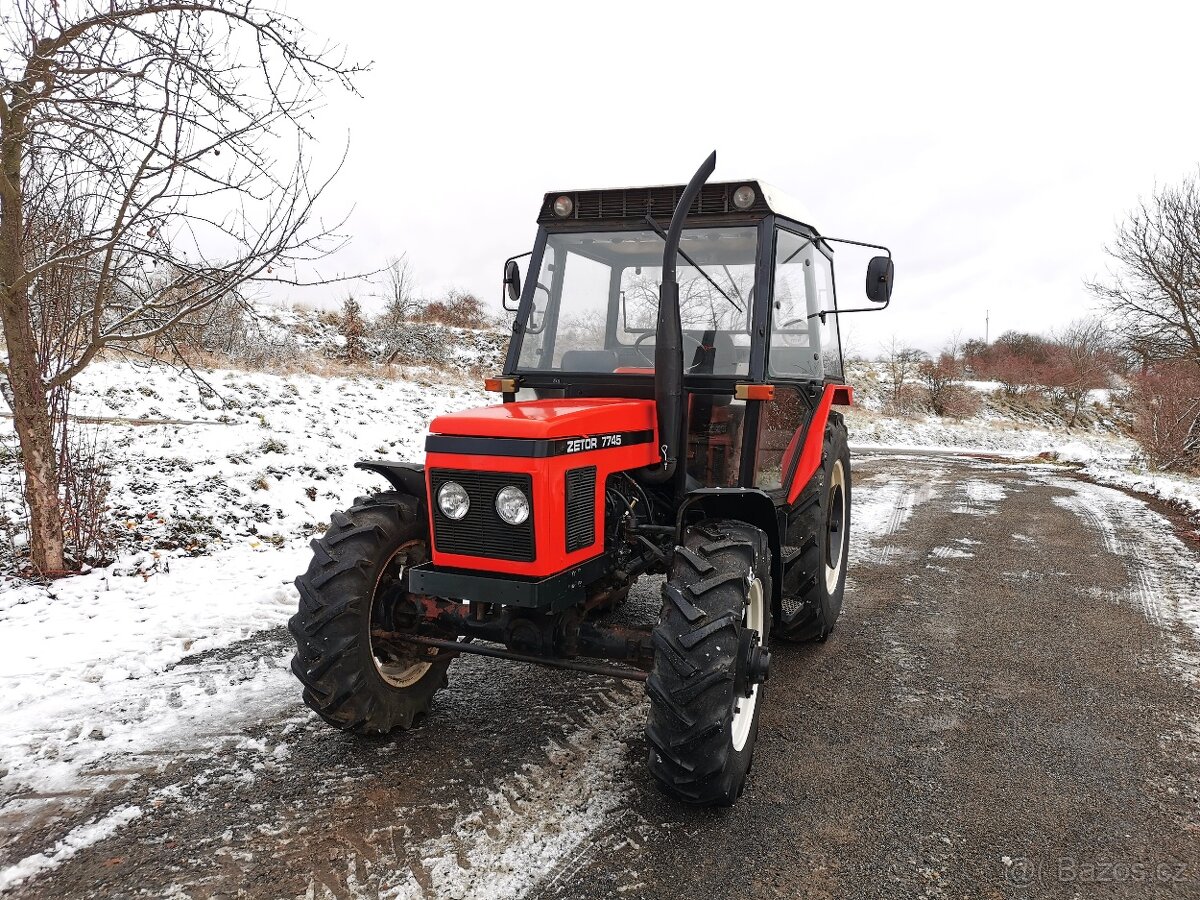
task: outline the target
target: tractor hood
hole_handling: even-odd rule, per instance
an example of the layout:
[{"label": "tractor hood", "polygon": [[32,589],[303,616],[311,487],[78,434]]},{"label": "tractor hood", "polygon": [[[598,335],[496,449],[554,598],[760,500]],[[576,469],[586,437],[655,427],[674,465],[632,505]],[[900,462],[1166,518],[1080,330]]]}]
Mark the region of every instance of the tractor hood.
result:
[{"label": "tractor hood", "polygon": [[574,399],[548,399],[510,403],[446,414],[435,418],[430,425],[430,433],[435,435],[532,439],[558,439],[605,434],[654,431],[655,427],[655,403],[649,400],[600,398],[578,398]]}]

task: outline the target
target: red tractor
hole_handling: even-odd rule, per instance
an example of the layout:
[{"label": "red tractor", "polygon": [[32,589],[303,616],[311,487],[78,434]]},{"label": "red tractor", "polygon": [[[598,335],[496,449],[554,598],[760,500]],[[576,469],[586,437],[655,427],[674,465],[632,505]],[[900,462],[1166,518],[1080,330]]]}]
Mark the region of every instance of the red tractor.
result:
[{"label": "red tractor", "polygon": [[[750,767],[770,660],[769,641],[824,640],[842,609],[850,517],[851,475],[845,421],[832,407],[852,402],[843,374],[838,320],[845,313],[887,307],[895,271],[887,248],[821,236],[805,213],[762,182],[705,183],[715,166],[715,152],[686,186],[547,193],[523,291],[517,257],[505,264],[505,300],[518,304],[503,375],[487,385],[504,396],[499,405],[440,416],[431,423],[424,463],[358,462],[390,482],[391,490],[360,498],[313,543],[314,559],[297,582],[301,603],[289,626],[298,646],[292,665],[307,704],[334,727],[368,735],[410,728],[426,715],[457,654],[472,653],[646,682],[650,708],[646,732],[651,773],[669,794],[693,804],[730,804],[741,794]],[[867,308],[839,310],[835,296],[832,243],[883,250],[867,265]],[[605,613],[623,600],[638,577],[665,574],[658,620],[637,628],[606,623]]]}]

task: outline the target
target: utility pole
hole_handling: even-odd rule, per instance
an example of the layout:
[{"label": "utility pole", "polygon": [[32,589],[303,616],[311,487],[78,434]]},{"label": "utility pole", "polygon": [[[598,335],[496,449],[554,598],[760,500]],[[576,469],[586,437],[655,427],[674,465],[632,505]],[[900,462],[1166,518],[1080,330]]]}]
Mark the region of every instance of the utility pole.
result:
[{"label": "utility pole", "polygon": [[989,346],[990,344],[989,338],[990,324],[990,309],[985,311],[985,346]]}]

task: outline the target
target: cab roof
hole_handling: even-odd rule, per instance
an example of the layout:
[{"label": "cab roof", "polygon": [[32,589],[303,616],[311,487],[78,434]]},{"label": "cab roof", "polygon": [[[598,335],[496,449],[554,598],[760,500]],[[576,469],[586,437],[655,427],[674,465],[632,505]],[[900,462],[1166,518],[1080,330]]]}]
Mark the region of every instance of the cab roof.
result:
[{"label": "cab roof", "polygon": [[[539,225],[573,225],[596,222],[644,221],[648,214],[665,228],[684,189],[683,185],[556,191],[545,194],[538,216]],[[767,182],[755,179],[706,183],[689,211],[689,218],[762,216],[771,213],[791,219],[815,229],[813,216],[801,203]],[[755,194],[753,202],[743,210],[733,204],[733,193],[743,186],[751,187]],[[565,216],[556,215],[554,208],[555,201],[564,195],[572,200],[571,212]]]}]

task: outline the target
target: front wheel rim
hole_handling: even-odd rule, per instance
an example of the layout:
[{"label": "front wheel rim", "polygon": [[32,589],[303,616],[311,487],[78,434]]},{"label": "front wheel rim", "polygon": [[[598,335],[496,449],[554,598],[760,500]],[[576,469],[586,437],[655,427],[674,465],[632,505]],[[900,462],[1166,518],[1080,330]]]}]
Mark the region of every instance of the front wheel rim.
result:
[{"label": "front wheel rim", "polygon": [[[731,728],[734,752],[741,752],[747,744],[752,726],[754,721],[760,684],[754,684],[751,688],[749,697],[740,696],[736,698]],[[749,586],[742,622],[743,628],[757,633],[762,640],[765,627],[765,607],[761,581],[755,576]]]},{"label": "front wheel rim", "polygon": [[848,514],[846,499],[845,471],[841,458],[834,461],[829,488],[829,512],[827,518],[826,551],[824,565],[826,591],[829,595],[836,590],[841,575],[846,553]]},{"label": "front wheel rim", "polygon": [[[398,653],[394,645],[376,641],[372,633],[369,639],[372,661],[379,677],[392,688],[403,689],[411,687],[420,681],[429,670],[432,664],[416,658],[420,653],[416,645],[409,644],[410,652]],[[371,599],[371,615],[368,625],[369,633],[373,632],[378,609],[380,589],[383,585],[403,579],[409,567],[410,557],[415,550],[423,547],[423,541],[411,541],[399,546],[388,559],[378,575]]]}]

